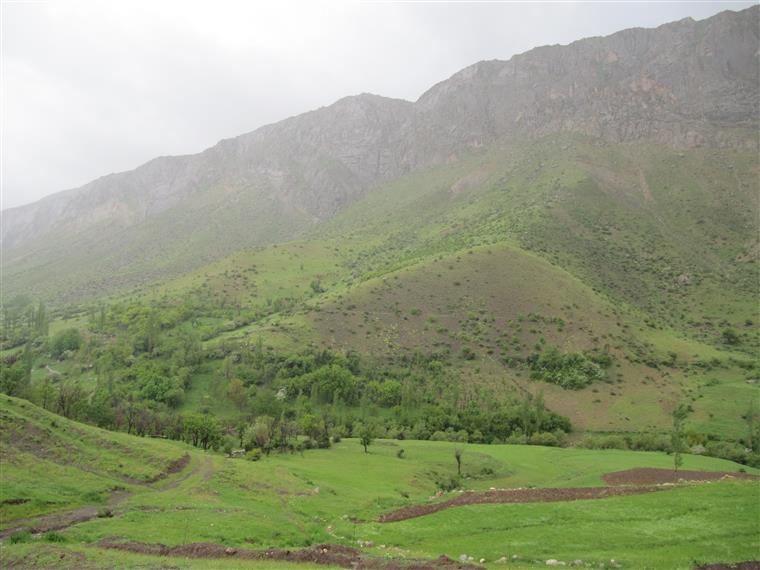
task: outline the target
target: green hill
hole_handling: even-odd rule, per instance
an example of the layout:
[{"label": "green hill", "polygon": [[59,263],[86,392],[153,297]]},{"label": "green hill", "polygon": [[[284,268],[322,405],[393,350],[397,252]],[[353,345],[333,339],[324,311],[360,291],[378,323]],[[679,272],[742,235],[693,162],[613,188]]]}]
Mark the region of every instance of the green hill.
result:
[{"label": "green hill", "polygon": [[[475,505],[454,508],[396,523],[376,523],[378,516],[404,506],[434,503],[460,494],[448,492],[430,501],[439,483],[457,472],[453,443],[379,440],[371,444],[367,455],[356,440],[344,440],[328,450],[306,451],[303,455],[275,454],[254,462],[199,451],[183,444],[116,434],[62,419],[23,401],[3,396],[0,401],[3,424],[3,455],[2,518],[0,532],[5,538],[1,552],[3,566],[44,567],[136,567],[174,565],[185,567],[292,567],[284,562],[239,559],[238,551],[279,548],[292,550],[327,542],[357,549],[365,561],[379,557],[389,562],[468,554],[488,568],[498,568],[500,557],[518,555],[511,567],[531,567],[536,559],[579,559],[596,564],[615,558],[624,568],[690,568],[694,561],[734,561],[752,557],[757,545],[757,524],[752,505],[758,483],[739,480],[686,484],[656,493],[569,502]],[[463,450],[463,487],[472,491],[531,486],[551,493],[550,489],[600,488],[605,473],[641,467],[670,468],[673,459],[662,453],[575,450],[528,446],[459,445]],[[736,472],[736,463],[687,455],[682,469]],[[197,543],[222,545],[218,555],[208,545],[163,556],[150,555],[149,545],[159,543],[170,546]],[[73,520],[70,515],[94,507],[101,510],[110,503],[108,514]],[[24,439],[6,435],[45,433],[32,452]],[[158,478],[176,458],[190,458],[165,478]],[[55,455],[63,445],[70,451],[65,467]],[[43,473],[33,485],[24,484],[26,473]],[[653,527],[667,524],[668,536],[651,532]],[[108,454],[117,449],[120,465],[112,462]],[[611,539],[600,545],[597,536],[603,532]],[[25,534],[23,528],[44,529],[38,534]],[[126,544],[133,550],[119,551],[113,546]],[[301,563],[298,567],[325,567]],[[121,493],[119,501],[108,500]]]}]

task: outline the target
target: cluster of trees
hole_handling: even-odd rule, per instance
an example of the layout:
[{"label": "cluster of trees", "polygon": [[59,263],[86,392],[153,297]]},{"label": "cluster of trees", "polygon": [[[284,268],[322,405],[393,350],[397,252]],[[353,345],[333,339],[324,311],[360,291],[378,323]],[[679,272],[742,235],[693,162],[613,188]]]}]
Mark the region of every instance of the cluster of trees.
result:
[{"label": "cluster of trees", "polygon": [[669,434],[641,433],[606,434],[588,435],[579,442],[579,446],[590,449],[614,449],[664,452],[672,455],[675,472],[682,466],[682,453],[696,453],[724,459],[751,466],[760,468],[760,412],[753,402],[744,416],[747,428],[746,436],[738,441],[725,440],[712,435],[708,435],[686,428],[685,421],[693,410],[687,404],[680,404],[672,411],[672,426]]},{"label": "cluster of trees", "polygon": [[[44,305],[20,301],[4,306],[4,347],[19,341],[23,349],[4,358],[0,370],[0,392],[27,398],[59,414],[106,428],[135,434],[181,439],[204,449],[245,449],[255,456],[307,447],[326,447],[343,437],[358,437],[367,450],[374,438],[423,439],[460,442],[562,445],[571,427],[569,420],[546,409],[542,395],[509,398],[463,385],[447,365],[448,354],[413,354],[383,363],[365,361],[356,353],[309,348],[298,354],[282,354],[264,347],[261,340],[252,344],[221,342],[207,349],[202,345],[211,317],[229,318],[241,312],[238,306],[211,306],[212,299],[192,294],[180,302],[157,301],[150,305],[138,302],[90,307],[88,329],[67,328],[48,336],[48,313]],[[612,360],[604,353],[566,353],[549,346],[525,359],[533,377],[575,390],[603,378]],[[663,442],[658,438],[612,436],[585,441],[585,445],[681,451],[675,440]],[[760,449],[760,434],[749,437],[743,456],[724,442],[706,442],[708,452],[748,463]],[[201,375],[210,390],[193,413],[182,412],[186,392]],[[47,372],[31,378],[36,360],[70,371],[70,378],[47,365]],[[224,418],[213,416],[221,401],[233,404],[234,414],[225,409]],[[84,373],[94,377],[94,388],[85,389],[77,376]],[[760,427],[756,414],[750,417]]]},{"label": "cluster of trees", "polygon": [[605,369],[611,365],[612,361],[608,354],[601,354],[570,352],[562,352],[557,347],[549,346],[545,350],[531,354],[527,359],[527,363],[531,371],[531,378],[556,384],[566,389],[581,389],[596,381],[603,380],[606,376]]},{"label": "cluster of trees", "polygon": [[2,308],[2,329],[0,329],[0,340],[6,349],[20,346],[38,336],[47,336],[49,327],[49,315],[44,303],[35,303],[27,295],[19,295],[3,301]]}]

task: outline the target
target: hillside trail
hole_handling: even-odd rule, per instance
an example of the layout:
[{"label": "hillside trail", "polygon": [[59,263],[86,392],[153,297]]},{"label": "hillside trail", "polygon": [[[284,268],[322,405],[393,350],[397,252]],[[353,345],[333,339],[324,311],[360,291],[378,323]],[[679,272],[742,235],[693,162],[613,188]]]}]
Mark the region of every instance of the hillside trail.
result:
[{"label": "hillside trail", "polygon": [[94,519],[100,515],[105,517],[112,516],[109,512],[133,494],[127,491],[117,491],[110,496],[105,506],[101,505],[82,507],[68,511],[53,513],[36,517],[25,518],[14,521],[14,526],[0,531],[0,541],[18,532],[28,531],[33,534],[37,534],[64,529],[74,525]]},{"label": "hillside trail", "polygon": [[[110,495],[105,505],[89,505],[66,511],[33,517],[24,518],[13,521],[13,526],[6,529],[0,530],[0,540],[3,540],[16,533],[26,531],[35,534],[61,530],[91,520],[100,516],[107,518],[113,516],[112,510],[135,493],[125,490],[118,490]],[[178,472],[175,467],[180,464],[184,472],[176,479],[161,488],[150,487],[153,492],[161,493],[175,489],[189,478],[203,471],[204,480],[211,478],[214,472],[212,458],[208,457],[189,468],[190,458],[186,455],[181,460],[174,463],[163,473],[150,482],[135,483],[148,486],[165,478],[169,475]]]}]

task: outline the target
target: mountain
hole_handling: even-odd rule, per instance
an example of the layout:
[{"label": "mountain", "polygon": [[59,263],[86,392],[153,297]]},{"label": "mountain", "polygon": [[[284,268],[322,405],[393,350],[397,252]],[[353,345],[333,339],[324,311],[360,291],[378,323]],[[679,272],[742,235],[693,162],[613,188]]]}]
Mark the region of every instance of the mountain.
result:
[{"label": "mountain", "polygon": [[[510,146],[561,133],[580,134],[597,140],[599,144],[650,144],[682,149],[707,148],[752,153],[758,149],[758,6],[739,12],[724,12],[703,21],[683,20],[651,29],[630,29],[602,38],[585,39],[569,45],[538,48],[504,61],[479,62],[433,87],[413,102],[362,94],[222,142],[197,155],[158,158],[134,170],[105,176],[80,188],[61,192],[29,205],[3,211],[2,233],[4,294],[27,293],[63,301],[85,299],[180,274],[248,247],[276,243],[303,236],[367,195],[380,192],[398,178],[459,162],[496,146]],[[607,165],[595,165],[596,180],[605,179]],[[751,254],[753,243],[741,243]]]}]

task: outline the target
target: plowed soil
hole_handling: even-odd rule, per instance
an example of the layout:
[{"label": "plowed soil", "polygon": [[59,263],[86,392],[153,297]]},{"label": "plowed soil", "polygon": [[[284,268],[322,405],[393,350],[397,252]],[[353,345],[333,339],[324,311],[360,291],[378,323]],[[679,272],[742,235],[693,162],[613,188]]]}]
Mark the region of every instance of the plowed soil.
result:
[{"label": "plowed soil", "polygon": [[665,490],[670,487],[642,486],[640,487],[622,487],[552,488],[518,489],[494,490],[482,492],[465,492],[454,498],[442,502],[410,506],[383,515],[379,518],[379,522],[394,522],[419,517],[453,507],[474,504],[551,502],[602,499],[609,497],[639,494]]},{"label": "plowed soil", "polygon": [[258,550],[233,548],[211,543],[195,543],[170,547],[162,544],[151,544],[133,541],[123,542],[108,540],[103,540],[97,543],[99,547],[155,556],[209,559],[219,559],[223,558],[255,560],[271,560],[339,566],[344,568],[394,570],[485,570],[481,567],[455,561],[445,556],[432,560],[412,560],[369,557],[362,554],[359,550],[335,544],[324,544],[302,549],[276,549]]},{"label": "plowed soil", "polygon": [[695,568],[695,570],[760,570],[760,561],[754,560],[756,561],[747,561],[736,563],[719,563],[700,566]]},{"label": "plowed soil", "polygon": [[620,485],[654,485],[666,483],[677,483],[683,481],[711,481],[737,479],[748,480],[758,480],[757,476],[739,472],[682,471],[675,472],[669,469],[645,468],[636,468],[605,474],[602,478],[606,484],[615,486]]}]

